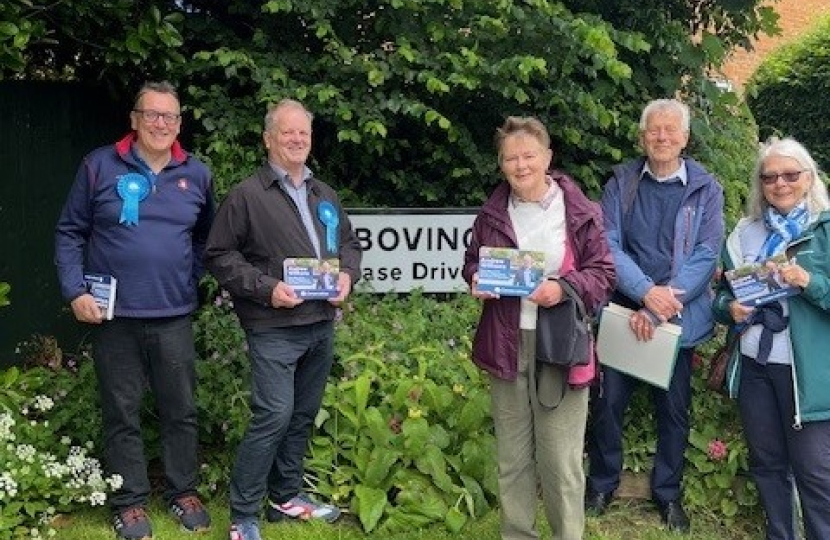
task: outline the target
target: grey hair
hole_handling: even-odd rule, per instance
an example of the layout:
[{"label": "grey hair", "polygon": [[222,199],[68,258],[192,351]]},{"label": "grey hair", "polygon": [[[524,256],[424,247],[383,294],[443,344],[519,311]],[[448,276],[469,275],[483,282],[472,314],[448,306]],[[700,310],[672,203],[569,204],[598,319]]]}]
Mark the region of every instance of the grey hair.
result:
[{"label": "grey hair", "polygon": [[657,112],[663,112],[668,111],[680,114],[681,118],[681,126],[684,132],[688,133],[690,130],[690,118],[691,114],[688,106],[680,101],[675,99],[657,99],[649,102],[642,111],[639,124],[639,128],[641,132],[645,132],[648,120],[651,115]]},{"label": "grey hair", "polygon": [[808,151],[801,143],[790,137],[781,139],[773,137],[764,142],[760,147],[751,179],[750,188],[747,200],[747,213],[749,217],[759,219],[769,205],[764,197],[762,183],[760,176],[766,159],[773,156],[789,158],[798,162],[800,167],[810,173],[811,184],[805,197],[810,215],[814,216],[819,213],[830,208],[830,200],[827,189],[823,181],[816,163]]},{"label": "grey hair", "polygon": [[308,116],[309,121],[313,121],[313,114],[305,108],[303,104],[296,100],[285,98],[276,103],[269,105],[264,120],[265,130],[269,131],[273,126],[277,113],[283,109],[290,108],[298,109],[304,112]]},{"label": "grey hair", "polygon": [[505,140],[508,136],[521,132],[522,133],[534,137],[544,148],[548,149],[551,143],[548,131],[543,123],[538,119],[534,117],[526,117],[508,116],[501,127],[496,129],[495,142],[498,152],[498,159],[500,164],[502,160],[502,147]]},{"label": "grey hair", "polygon": [[138,91],[135,98],[134,103],[135,108],[139,107],[141,99],[149,92],[153,92],[170,95],[179,101],[178,93],[174,85],[167,81],[160,81],[158,82],[145,82]]},{"label": "grey hair", "polygon": [[812,216],[830,208],[830,199],[827,195],[827,188],[822,180],[817,164],[805,147],[801,143],[790,137],[783,138],[771,137],[765,143],[761,144],[752,174],[746,205],[747,214],[752,218],[760,219],[769,204],[764,197],[764,192],[760,177],[767,159],[774,156],[794,159],[802,169],[806,169],[810,174],[810,186],[805,197],[807,201],[807,208]]}]

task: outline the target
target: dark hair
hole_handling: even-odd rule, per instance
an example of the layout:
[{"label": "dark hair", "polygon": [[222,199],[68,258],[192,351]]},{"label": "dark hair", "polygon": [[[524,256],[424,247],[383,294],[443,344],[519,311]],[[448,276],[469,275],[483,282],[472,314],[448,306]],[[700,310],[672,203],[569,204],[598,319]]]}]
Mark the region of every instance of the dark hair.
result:
[{"label": "dark hair", "polygon": [[178,102],[179,98],[176,88],[169,81],[160,81],[158,82],[145,82],[141,87],[137,93],[134,102],[134,107],[138,107],[143,96],[149,92],[153,92],[172,95]]}]

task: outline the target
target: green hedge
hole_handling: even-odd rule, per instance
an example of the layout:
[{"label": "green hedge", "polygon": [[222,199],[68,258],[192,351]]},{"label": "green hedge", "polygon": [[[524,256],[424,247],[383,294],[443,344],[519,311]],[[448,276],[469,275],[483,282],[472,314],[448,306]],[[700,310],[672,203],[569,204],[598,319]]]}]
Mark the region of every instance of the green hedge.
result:
[{"label": "green hedge", "polygon": [[803,37],[776,50],[766,58],[749,81],[746,88],[747,102],[757,121],[761,137],[765,139],[771,135],[795,137],[809,149],[821,168],[827,171],[830,166],[830,138],[828,134],[827,123],[830,116],[830,16],[818,20],[812,30]]}]

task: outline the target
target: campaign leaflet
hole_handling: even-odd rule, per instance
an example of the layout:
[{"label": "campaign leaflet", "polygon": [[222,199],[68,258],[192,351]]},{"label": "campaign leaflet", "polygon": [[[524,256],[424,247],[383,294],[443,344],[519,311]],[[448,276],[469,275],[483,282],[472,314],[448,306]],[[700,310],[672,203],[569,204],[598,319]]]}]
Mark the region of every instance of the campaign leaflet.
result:
[{"label": "campaign leaflet", "polygon": [[510,248],[482,246],[479,251],[479,262],[477,287],[479,291],[491,293],[502,296],[526,296],[533,292],[543,279],[545,262],[545,256],[543,252],[516,249]]},{"label": "campaign leaflet", "polygon": [[780,266],[787,266],[789,262],[785,254],[781,253],[763,261],[741,266],[735,269],[726,271],[725,276],[736,299],[742,304],[748,306],[757,306],[773,302],[789,296],[799,294],[801,288],[787,284],[782,281],[778,271],[768,269],[765,264],[771,261]]},{"label": "campaign leaflet", "polygon": [[89,272],[85,272],[84,278],[88,290],[103,313],[104,320],[112,320],[114,316],[114,310],[117,288],[117,280],[114,276],[99,273]]},{"label": "campaign leaflet", "polygon": [[324,259],[308,258],[285,258],[284,263],[284,282],[291,287],[300,298],[307,299],[326,299],[338,297],[339,292],[337,288],[339,271],[339,259],[335,258]]}]

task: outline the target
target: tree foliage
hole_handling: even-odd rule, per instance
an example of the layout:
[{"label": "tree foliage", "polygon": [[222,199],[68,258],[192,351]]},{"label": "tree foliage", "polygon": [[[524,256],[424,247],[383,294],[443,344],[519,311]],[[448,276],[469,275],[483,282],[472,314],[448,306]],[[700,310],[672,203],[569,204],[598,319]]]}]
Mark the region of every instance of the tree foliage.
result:
[{"label": "tree foliage", "polygon": [[265,104],[286,96],[302,100],[315,114],[315,172],[338,187],[348,203],[396,206],[477,205],[499,179],[492,142],[494,130],[510,114],[539,116],[550,128],[557,162],[596,196],[612,164],[634,153],[637,117],[645,100],[681,94],[706,98],[699,105],[709,107],[705,74],[732,47],[745,45],[747,36],[774,27],[775,17],[759,0],[624,0],[612,3],[595,0],[428,0],[148,0],[64,1],[13,0],[0,7],[0,61],[5,76],[54,76],[104,79],[116,92],[131,88],[145,78],[169,78],[179,83],[190,111],[198,151],[209,161],[217,177],[220,195],[262,160],[260,135]]},{"label": "tree foliage", "polygon": [[747,85],[747,102],[757,120],[761,136],[765,138],[772,136],[791,136],[804,143],[823,170],[830,170],[830,141],[827,136],[827,119],[830,114],[830,102],[827,91],[830,85],[830,17],[825,17],[817,22],[811,31],[803,37],[778,49],[768,56],[759,67]]}]

